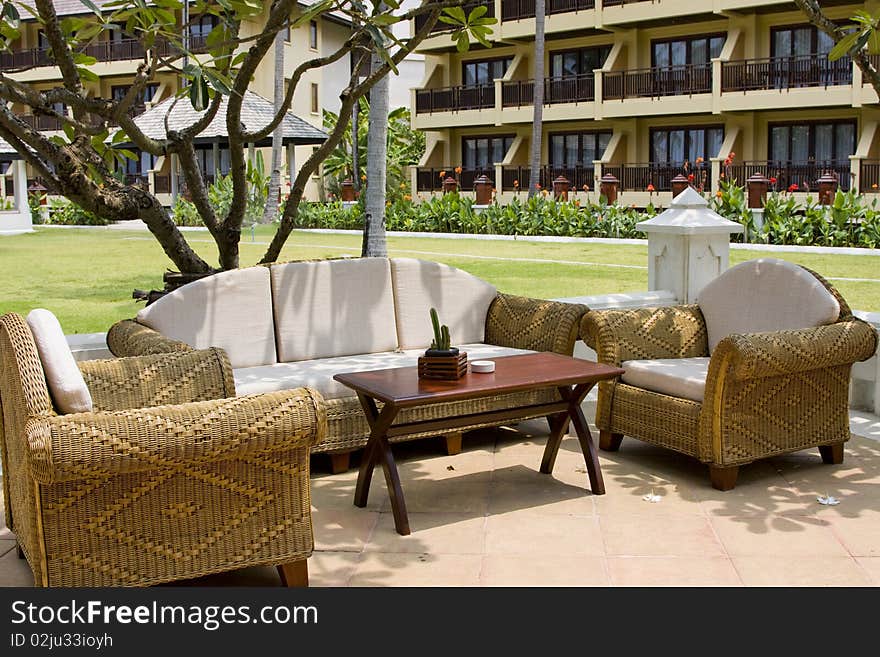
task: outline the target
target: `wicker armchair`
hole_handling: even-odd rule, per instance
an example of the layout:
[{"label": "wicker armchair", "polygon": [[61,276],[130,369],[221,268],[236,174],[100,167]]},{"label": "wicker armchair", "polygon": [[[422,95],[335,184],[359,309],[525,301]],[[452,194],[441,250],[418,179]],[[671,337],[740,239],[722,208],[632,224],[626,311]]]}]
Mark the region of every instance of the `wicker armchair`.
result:
[{"label": "wicker armchair", "polygon": [[18,314],[0,316],[0,427],[6,519],[33,571],[37,586],[109,586],[150,585],[260,564],[277,565],[285,585],[307,584],[307,561],[313,548],[309,484],[309,450],[326,435],[326,417],[322,397],[307,388],[235,398],[231,366],[222,350],[215,349],[80,363],[94,403],[94,412],[63,415],[55,413],[30,329]]},{"label": "wicker armchair", "polygon": [[[657,359],[688,359],[661,362],[665,365],[694,362],[703,366],[704,386],[698,375],[682,385],[698,385],[702,401],[671,394],[626,382],[630,370],[619,380],[599,383],[596,423],[600,431],[600,448],[616,452],[625,435],[687,454],[709,464],[712,485],[722,491],[734,488],[739,466],[767,457],[817,446],[825,463],[842,463],[844,442],[849,439],[848,388],[852,363],[869,358],[877,348],[877,334],[870,325],[854,317],[839,293],[816,273],[807,271],[835,298],[840,311],[835,322],[808,328],[725,335],[711,350],[706,320],[699,304],[629,310],[590,311],[581,322],[581,336],[597,352],[599,361],[626,368]],[[760,294],[758,286],[741,290],[744,296]]]}]

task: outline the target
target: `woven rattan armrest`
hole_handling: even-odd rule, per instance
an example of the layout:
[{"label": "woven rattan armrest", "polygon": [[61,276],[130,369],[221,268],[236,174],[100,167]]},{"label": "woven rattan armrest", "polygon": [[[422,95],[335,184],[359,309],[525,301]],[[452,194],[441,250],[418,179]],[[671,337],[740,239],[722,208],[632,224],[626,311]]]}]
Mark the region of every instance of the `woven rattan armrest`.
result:
[{"label": "woven rattan armrest", "polygon": [[95,411],[112,411],[235,397],[233,372],[226,353],[217,347],[203,350],[184,351],[133,357],[79,362],[79,366],[93,399]]},{"label": "woven rattan armrest", "polygon": [[513,348],[553,352],[568,355],[573,354],[574,344],[578,337],[580,319],[588,309],[585,305],[551,301],[510,295],[499,293],[489,308],[486,326],[486,343]]},{"label": "woven rattan armrest", "polygon": [[679,305],[667,307],[655,307],[619,310],[591,310],[582,319],[580,329],[581,338],[596,351],[599,362],[619,366],[622,361],[639,359],[682,358],[708,356],[707,333],[703,316],[697,305]]},{"label": "woven rattan armrest", "polygon": [[712,360],[722,362],[727,359],[731,374],[737,380],[743,380],[784,375],[850,364],[868,359],[877,351],[877,331],[864,321],[854,318],[832,324],[804,329],[762,333],[731,335],[723,339],[713,352]]},{"label": "woven rattan armrest", "polygon": [[165,466],[190,466],[231,459],[245,459],[250,455],[312,446],[324,439],[327,425],[324,401],[320,394],[308,388],[219,400],[123,411],[73,414],[29,420],[25,430],[28,467],[34,479],[42,483],[78,480],[151,470]]},{"label": "woven rattan armrest", "polygon": [[121,320],[113,325],[109,330],[106,339],[108,347],[113,354],[119,357],[134,356],[193,350],[188,344],[169,338],[158,332],[133,320]]}]

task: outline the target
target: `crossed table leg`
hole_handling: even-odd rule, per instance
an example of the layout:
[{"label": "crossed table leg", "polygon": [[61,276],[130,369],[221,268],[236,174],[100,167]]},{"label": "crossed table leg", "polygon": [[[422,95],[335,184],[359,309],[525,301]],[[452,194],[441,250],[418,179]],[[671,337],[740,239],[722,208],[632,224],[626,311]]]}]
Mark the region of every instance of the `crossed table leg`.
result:
[{"label": "crossed table leg", "polygon": [[[386,403],[380,412],[374,399],[362,393],[357,394],[371,429],[369,440],[365,448],[359,471],[353,504],[359,507],[366,507],[374,467],[381,464],[389,493],[396,530],[400,535],[411,534],[401,483],[387,435],[400,409],[391,403]],[[586,463],[591,490],[594,495],[606,494],[598,458],[598,452],[580,406],[584,398],[594,384],[587,383],[573,386],[562,386],[558,388],[562,401],[565,405],[563,410],[547,416],[551,430],[541,463],[540,472],[551,475],[562,439],[570,422],[574,425]],[[471,422],[478,423],[479,415],[469,416]]]}]

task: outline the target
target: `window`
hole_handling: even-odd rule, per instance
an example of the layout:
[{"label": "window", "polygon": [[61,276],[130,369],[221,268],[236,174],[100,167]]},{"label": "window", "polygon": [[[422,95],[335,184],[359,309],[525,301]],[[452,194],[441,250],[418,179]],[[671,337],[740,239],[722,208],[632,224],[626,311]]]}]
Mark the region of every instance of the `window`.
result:
[{"label": "window", "polygon": [[771,49],[773,57],[807,57],[815,55],[827,55],[834,45],[833,39],[813,26],[797,26],[795,27],[773,28],[771,32]]},{"label": "window", "polygon": [[213,146],[209,144],[205,145],[195,145],[196,160],[200,167],[203,174],[208,180],[212,180],[216,174],[223,175],[228,175],[230,168],[230,154],[228,146],[219,148],[219,162],[215,165],[213,150]]},{"label": "window", "polygon": [[602,67],[611,49],[611,46],[599,46],[567,51],[552,52],[550,57],[551,71],[552,77],[569,77],[592,74],[595,69]]},{"label": "window", "polygon": [[318,25],[315,20],[311,20],[309,26],[309,45],[310,49],[314,50],[318,50]]},{"label": "window", "polygon": [[835,121],[833,122],[823,122],[771,125],[769,137],[769,160],[781,162],[839,162],[848,164],[850,155],[854,154],[856,143],[856,121]]},{"label": "window", "polygon": [[512,61],[512,57],[494,59],[463,62],[462,67],[462,81],[465,86],[474,86],[488,84],[492,84],[494,79],[503,77],[508,67]]},{"label": "window", "polygon": [[49,50],[50,46],[46,35],[44,30],[38,28],[37,35],[37,48],[40,50]]},{"label": "window", "polygon": [[684,128],[657,128],[651,130],[651,163],[669,163],[681,166],[685,161],[693,163],[700,157],[707,163],[710,157],[717,157],[722,145],[724,133],[723,127],[714,127]]},{"label": "window", "polygon": [[193,17],[189,25],[188,30],[190,44],[190,49],[194,50],[204,47],[208,35],[219,22],[219,17],[208,14],[199,16]]},{"label": "window", "polygon": [[[148,83],[142,90],[140,99],[133,102],[132,106],[132,110],[137,113],[144,111],[146,104],[154,99],[158,90],[159,83]],[[113,101],[119,101],[123,99],[131,87],[131,85],[115,85],[111,87],[111,96]]]},{"label": "window", "polygon": [[726,38],[722,35],[705,35],[680,39],[652,42],[652,67],[669,68],[689,65],[700,66],[708,66],[712,58],[719,57]]},{"label": "window", "polygon": [[514,139],[514,135],[505,135],[503,136],[488,136],[466,137],[462,139],[462,154],[463,168],[470,170],[491,168],[497,162],[502,162]]},{"label": "window", "polygon": [[555,167],[592,167],[594,161],[600,159],[606,149],[613,133],[609,132],[588,132],[556,133],[550,135],[550,164]]},{"label": "window", "polygon": [[311,113],[319,113],[319,87],[317,83],[311,83],[310,87],[311,91]]}]

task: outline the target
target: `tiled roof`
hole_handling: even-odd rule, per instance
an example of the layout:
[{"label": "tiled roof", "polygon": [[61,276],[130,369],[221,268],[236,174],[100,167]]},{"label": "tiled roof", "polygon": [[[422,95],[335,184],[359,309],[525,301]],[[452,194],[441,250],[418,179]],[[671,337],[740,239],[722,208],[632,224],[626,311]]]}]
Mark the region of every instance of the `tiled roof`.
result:
[{"label": "tiled roof", "polygon": [[[171,109],[169,125],[172,129],[181,129],[195,123],[203,114],[194,110],[188,98],[180,98],[171,110],[174,98],[170,97],[135,118],[135,122],[148,137],[159,140],[166,139],[165,124],[165,117]],[[258,94],[247,91],[241,108],[242,121],[247,131],[258,130],[268,125],[274,115],[273,104]],[[284,143],[305,144],[321,144],[329,137],[324,131],[315,127],[289,111],[283,120],[284,136]],[[206,129],[199,134],[196,141],[225,141],[227,137],[226,122],[226,110],[229,98],[224,98],[216,115]],[[270,137],[256,145],[265,145],[271,143]]]},{"label": "tiled roof", "polygon": [[[64,16],[82,14],[92,14],[92,11],[80,0],[54,0],[53,4],[57,15]],[[92,0],[95,5],[100,8],[114,0]],[[35,18],[32,14],[26,10],[20,11],[22,19],[26,20]],[[35,4],[33,0],[20,0],[20,3],[35,8]]]}]

